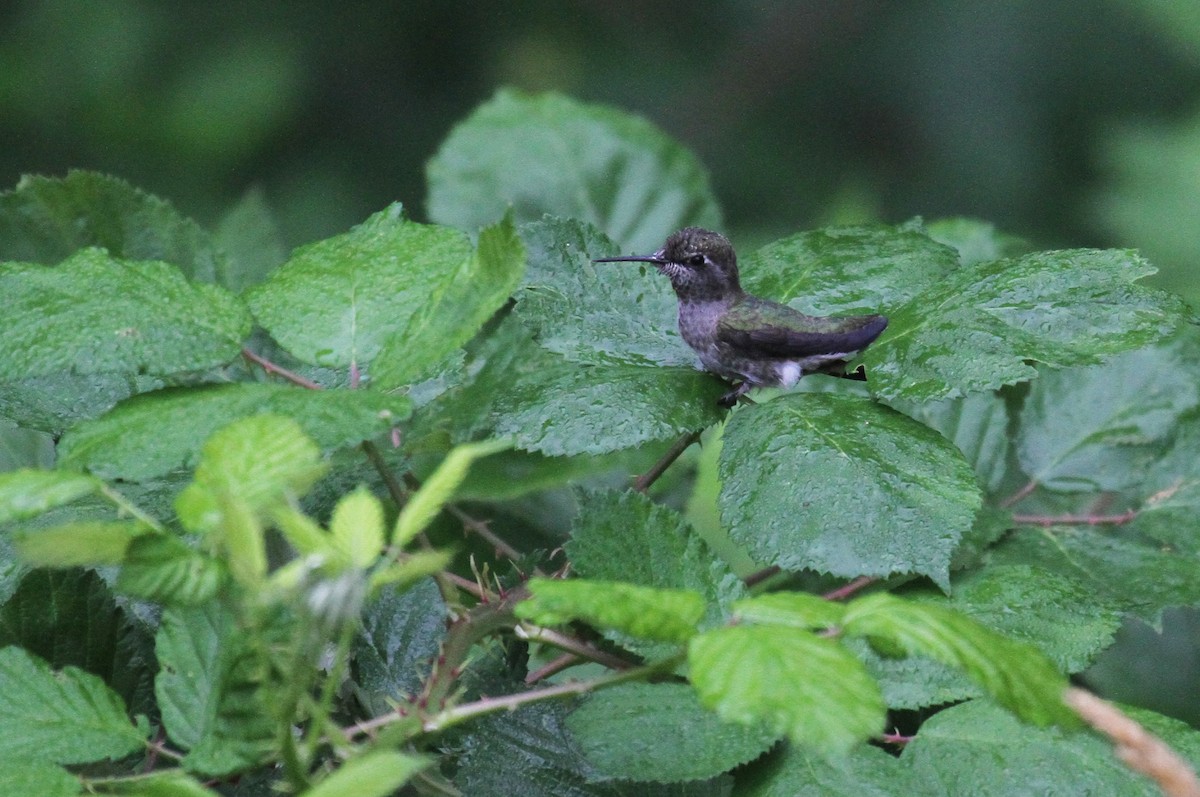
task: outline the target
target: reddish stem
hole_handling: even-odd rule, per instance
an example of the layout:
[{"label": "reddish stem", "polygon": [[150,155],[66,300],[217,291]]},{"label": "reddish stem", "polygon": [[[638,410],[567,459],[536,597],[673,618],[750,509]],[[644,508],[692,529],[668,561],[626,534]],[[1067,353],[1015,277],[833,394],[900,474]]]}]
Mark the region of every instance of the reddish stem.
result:
[{"label": "reddish stem", "polygon": [[243,347],[241,356],[260,366],[264,371],[278,375],[299,386],[314,390],[323,390],[322,386],[317,383],[278,365],[252,351],[248,348]]},{"label": "reddish stem", "polygon": [[1135,519],[1138,514],[1136,510],[1130,509],[1125,512],[1117,515],[1096,515],[1092,514],[1074,515],[1069,514],[1056,516],[1048,515],[1025,515],[1015,514],[1011,517],[1015,523],[1027,525],[1035,525],[1043,527],[1050,527],[1056,525],[1086,525],[1090,526],[1107,525],[1123,525]]},{"label": "reddish stem", "polygon": [[828,600],[841,600],[850,596],[856,592],[875,582],[877,578],[865,576],[861,576],[838,588],[826,593],[822,597]]}]

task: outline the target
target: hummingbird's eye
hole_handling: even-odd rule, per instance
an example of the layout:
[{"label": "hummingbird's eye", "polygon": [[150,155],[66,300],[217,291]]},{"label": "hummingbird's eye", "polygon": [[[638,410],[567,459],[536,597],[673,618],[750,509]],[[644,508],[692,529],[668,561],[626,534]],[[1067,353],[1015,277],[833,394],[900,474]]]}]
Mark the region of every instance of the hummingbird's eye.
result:
[{"label": "hummingbird's eye", "polygon": [[705,261],[705,256],[701,254],[695,254],[688,258],[688,264],[694,267],[704,266]]}]

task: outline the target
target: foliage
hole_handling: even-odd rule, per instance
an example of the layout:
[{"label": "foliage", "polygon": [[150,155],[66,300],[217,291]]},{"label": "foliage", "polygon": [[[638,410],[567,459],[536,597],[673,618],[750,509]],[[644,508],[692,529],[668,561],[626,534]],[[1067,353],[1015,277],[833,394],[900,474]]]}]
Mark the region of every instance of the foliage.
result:
[{"label": "foliage", "polygon": [[[943,781],[951,793],[1054,793],[1076,770],[1030,766],[1031,756],[1092,761],[1090,777],[1142,794],[1061,699],[1065,686],[1106,648],[1127,613],[1155,622],[1166,608],[1200,602],[1194,567],[1200,398],[1194,373],[1200,341],[1180,300],[1136,282],[1153,269],[1131,251],[1025,252],[1017,241],[970,220],[833,228],[791,235],[743,258],[747,286],[812,313],[886,312],[893,324],[865,356],[867,384],[810,376],[798,391],[720,411],[721,381],[696,370],[674,327],[670,288],[643,268],[592,264],[591,258],[654,245],[681,223],[716,223],[716,204],[696,158],[643,121],[564,98],[503,92],[458,126],[429,167],[431,209],[448,226],[416,223],[394,204],[344,234],[297,249],[277,267],[271,236],[214,236],[128,183],[88,172],[26,181],[0,199],[0,229],[20,258],[0,263],[0,283],[15,302],[0,339],[0,436],[29,456],[0,477],[0,784],[31,793],[388,795],[406,783],[419,793],[574,794],[883,793]],[[705,496],[684,452],[709,427],[720,488]],[[725,539],[705,539],[674,507],[687,494],[718,515]],[[1195,733],[1143,712],[1188,757],[1200,749]],[[712,550],[733,544],[764,569],[738,576]],[[911,743],[897,759],[865,742]],[[995,774],[1036,769],[1037,787]]]}]

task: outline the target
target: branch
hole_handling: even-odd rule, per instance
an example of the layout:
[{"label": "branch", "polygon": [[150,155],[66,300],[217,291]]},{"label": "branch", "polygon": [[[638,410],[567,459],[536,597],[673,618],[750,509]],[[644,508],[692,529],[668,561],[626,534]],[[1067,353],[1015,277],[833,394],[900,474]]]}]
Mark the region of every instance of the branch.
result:
[{"label": "branch", "polygon": [[1123,525],[1135,519],[1139,513],[1135,510],[1130,509],[1125,512],[1117,515],[1096,515],[1092,514],[1074,515],[1070,514],[1054,516],[1050,515],[1027,515],[1013,514],[1012,520],[1019,524],[1047,527],[1058,525],[1087,525],[1091,526],[1106,525]]},{"label": "branch", "polygon": [[856,592],[877,581],[876,577],[861,576],[838,588],[826,593],[821,597],[831,601],[844,599],[852,595]]},{"label": "branch", "polygon": [[636,479],[633,487],[635,491],[645,493],[649,488],[682,454],[687,448],[700,439],[702,431],[684,432],[664,454],[647,472]]},{"label": "branch", "polygon": [[276,374],[297,385],[311,390],[323,390],[322,386],[317,383],[278,365],[247,348],[243,347],[241,353],[244,358],[258,365],[268,373]]},{"label": "branch", "polygon": [[524,640],[544,643],[568,652],[578,657],[596,662],[612,669],[623,670],[630,669],[634,665],[624,658],[611,654],[585,642],[547,628],[523,623],[515,627],[514,632],[517,637]]},{"label": "branch", "polygon": [[1031,480],[1012,495],[1000,502],[999,506],[1002,508],[1008,508],[1018,503],[1032,493],[1040,484],[1035,480]]},{"label": "branch", "polygon": [[1113,741],[1117,757],[1130,768],[1153,779],[1167,797],[1200,797],[1200,782],[1188,764],[1164,742],[1111,704],[1081,689],[1069,687],[1064,696],[1064,701],[1088,724]]}]

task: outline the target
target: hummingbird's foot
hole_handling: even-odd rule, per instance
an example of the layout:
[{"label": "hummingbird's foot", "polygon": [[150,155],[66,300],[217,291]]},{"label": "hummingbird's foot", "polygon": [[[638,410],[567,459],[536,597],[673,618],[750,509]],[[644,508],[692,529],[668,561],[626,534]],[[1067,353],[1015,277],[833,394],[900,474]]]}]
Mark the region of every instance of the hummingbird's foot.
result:
[{"label": "hummingbird's foot", "polygon": [[824,368],[818,370],[817,372],[834,377],[846,379],[854,381],[868,381],[864,365],[860,364],[851,372],[845,371],[845,362],[835,362]]},{"label": "hummingbird's foot", "polygon": [[729,409],[733,407],[741,397],[745,395],[752,386],[747,380],[737,385],[737,387],[721,396],[718,400],[718,405],[724,408]]}]

